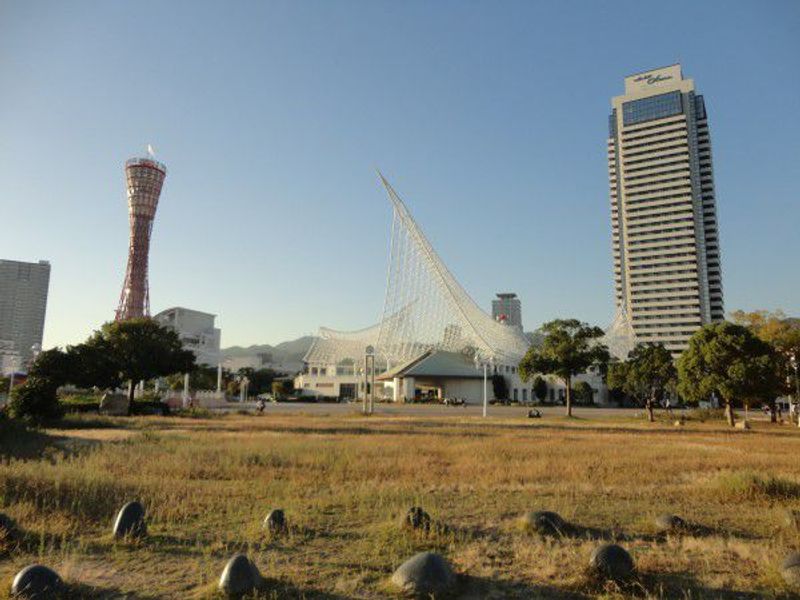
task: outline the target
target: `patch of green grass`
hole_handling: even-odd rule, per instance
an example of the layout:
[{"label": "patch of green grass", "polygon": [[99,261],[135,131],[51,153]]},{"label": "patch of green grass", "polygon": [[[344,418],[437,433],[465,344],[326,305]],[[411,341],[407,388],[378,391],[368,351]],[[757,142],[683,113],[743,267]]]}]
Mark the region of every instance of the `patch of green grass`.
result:
[{"label": "patch of green grass", "polygon": [[778,500],[784,500],[800,498],[800,482],[794,481],[767,474],[763,474],[748,470],[725,473],[719,476],[713,481],[714,488],[726,496],[749,499],[760,498],[768,498]]}]

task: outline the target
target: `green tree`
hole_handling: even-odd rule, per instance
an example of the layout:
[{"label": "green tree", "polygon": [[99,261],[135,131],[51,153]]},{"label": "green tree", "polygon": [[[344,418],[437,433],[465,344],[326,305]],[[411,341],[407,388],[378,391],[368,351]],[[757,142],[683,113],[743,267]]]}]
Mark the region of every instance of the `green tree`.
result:
[{"label": "green tree", "polygon": [[591,326],[576,319],[558,319],[544,324],[541,330],[546,336],[540,347],[531,347],[519,365],[520,375],[524,382],[536,374],[553,375],[562,380],[566,388],[566,414],[572,417],[572,380],[574,376],[586,372],[591,368],[598,368],[603,372],[610,359],[608,349],[598,341],[605,334],[600,328]]},{"label": "green tree", "polygon": [[607,385],[612,389],[618,389],[634,399],[647,410],[649,422],[654,422],[654,406],[662,400],[667,392],[675,389],[677,384],[677,371],[670,352],[662,345],[648,345],[638,344],[625,361],[612,363],[609,367],[607,377]]},{"label": "green tree", "polygon": [[95,333],[87,342],[66,348],[70,360],[72,371],[68,378],[68,382],[83,388],[96,387],[102,389],[116,388],[120,383],[118,365],[109,341]]},{"label": "green tree", "polygon": [[544,402],[547,397],[548,387],[547,383],[543,377],[538,375],[533,378],[532,389],[534,394],[539,401],[540,402]]},{"label": "green tree", "polygon": [[63,413],[57,397],[57,389],[68,381],[74,368],[74,361],[69,353],[58,348],[54,348],[40,353],[29,369],[27,380],[12,391],[8,408],[11,417],[23,420],[35,425],[41,425],[59,418]]},{"label": "green tree", "polygon": [[29,376],[25,383],[14,388],[12,392],[8,406],[8,410],[11,417],[25,421],[34,425],[42,425],[59,418],[62,414],[62,408],[58,400],[56,392],[58,387],[56,383],[46,378]]},{"label": "green tree", "polygon": [[151,318],[140,318],[107,323],[90,337],[81,349],[85,354],[97,358],[103,354],[103,368],[97,369],[98,364],[87,364],[83,366],[90,371],[83,376],[100,378],[102,387],[116,387],[127,381],[131,383],[129,393],[129,400],[131,409],[133,405],[135,383],[144,380],[193,371],[195,367],[195,355],[190,351],[184,350],[178,335],[174,330],[160,325]]},{"label": "green tree", "polygon": [[678,361],[678,391],[685,398],[696,401],[708,399],[713,393],[719,395],[725,403],[725,412],[730,427],[735,425],[733,409],[736,402],[748,405],[759,400],[773,401],[780,392],[783,384],[780,379],[776,353],[772,346],[755,335],[747,327],[728,322],[708,324],[700,329],[690,338],[688,347],[681,355]]},{"label": "green tree", "polygon": [[57,387],[63,385],[69,381],[75,369],[75,361],[73,355],[68,351],[63,351],[59,348],[54,348],[40,353],[28,371],[28,376],[34,378],[43,380],[47,379],[54,383]]},{"label": "green tree", "polygon": [[579,381],[574,387],[574,393],[576,400],[582,403],[590,405],[593,403],[594,394],[594,390],[588,382],[584,381]]},{"label": "green tree", "polygon": [[[732,313],[732,317],[735,322],[746,326],[761,339],[771,344],[775,349],[779,358],[778,365],[780,379],[785,383],[783,393],[795,395],[795,402],[800,401],[800,378],[798,372],[798,363],[800,363],[800,319],[792,318],[787,318],[783,311],[777,310],[772,312],[764,310],[749,312],[739,310]],[[775,401],[770,402],[772,422],[776,422]]]},{"label": "green tree", "polygon": [[[195,369],[190,372],[189,383],[190,390],[216,390],[218,373],[217,368],[205,365],[197,365]],[[184,386],[184,373],[176,373],[166,377],[167,387],[172,390],[182,390]],[[226,383],[230,377],[230,373],[223,369],[223,387],[226,387]]]},{"label": "green tree", "polygon": [[293,385],[292,381],[288,380],[277,380],[272,382],[271,387],[272,392],[273,396],[276,400],[281,400],[288,396],[293,390]]},{"label": "green tree", "polygon": [[494,398],[497,400],[506,401],[509,397],[509,388],[505,377],[498,373],[494,373],[491,378]]},{"label": "green tree", "polygon": [[268,368],[258,369],[248,368],[241,368],[237,373],[239,377],[247,377],[249,382],[248,387],[248,393],[252,395],[259,395],[267,392],[271,390],[273,381],[282,374]]}]

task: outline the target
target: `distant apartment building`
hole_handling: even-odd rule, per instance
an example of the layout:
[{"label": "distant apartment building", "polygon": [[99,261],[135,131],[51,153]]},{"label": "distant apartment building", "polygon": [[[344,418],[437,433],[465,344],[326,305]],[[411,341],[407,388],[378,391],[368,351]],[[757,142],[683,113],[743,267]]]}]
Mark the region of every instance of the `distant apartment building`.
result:
[{"label": "distant apartment building", "polygon": [[516,327],[522,330],[521,303],[516,293],[496,293],[497,298],[492,301],[492,316],[496,321],[504,323],[507,325]]},{"label": "distant apartment building", "polygon": [[627,313],[638,342],[663,344],[676,355],[685,349],[689,338],[701,325],[724,319],[719,240],[710,137],[704,97],[696,93],[693,80],[683,78],[679,64],[625,77],[625,94],[613,98],[609,123],[608,154],[615,291],[616,306]]},{"label": "distant apartment building", "polygon": [[182,342],[184,349],[190,350],[195,353],[197,365],[216,367],[220,364],[221,356],[220,350],[221,332],[215,325],[215,315],[181,307],[173,307],[159,313],[153,317],[160,324],[171,328],[177,332]]},{"label": "distant apartment building", "polygon": [[4,370],[8,370],[14,363],[17,370],[23,368],[32,357],[36,349],[40,349],[42,344],[50,275],[50,264],[46,260],[33,263],[0,259],[0,349],[2,349]]}]

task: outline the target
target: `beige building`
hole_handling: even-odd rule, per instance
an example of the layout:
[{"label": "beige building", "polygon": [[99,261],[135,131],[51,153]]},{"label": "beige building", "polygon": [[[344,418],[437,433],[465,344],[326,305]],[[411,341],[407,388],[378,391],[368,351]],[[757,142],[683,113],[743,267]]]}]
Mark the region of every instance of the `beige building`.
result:
[{"label": "beige building", "polygon": [[701,325],[724,319],[719,242],[709,129],[703,96],[696,94],[693,80],[683,78],[679,64],[625,77],[625,94],[612,99],[612,110],[609,121],[608,155],[616,306],[627,314],[638,342],[663,344],[676,354],[685,349],[689,338]]}]

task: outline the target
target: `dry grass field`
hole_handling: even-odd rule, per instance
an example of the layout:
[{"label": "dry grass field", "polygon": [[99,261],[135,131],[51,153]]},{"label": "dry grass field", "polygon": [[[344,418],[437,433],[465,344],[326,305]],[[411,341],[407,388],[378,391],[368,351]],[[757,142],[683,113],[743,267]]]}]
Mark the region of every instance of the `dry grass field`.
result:
[{"label": "dry grass field", "polygon": [[[24,565],[38,561],[56,569],[73,587],[77,598],[211,598],[224,563],[237,551],[248,553],[271,583],[266,598],[381,598],[394,596],[387,579],[404,559],[421,550],[434,549],[446,555],[460,575],[457,598],[792,598],[778,568],[786,552],[800,548],[800,535],[782,523],[785,509],[800,509],[800,431],[789,426],[758,423],[752,431],[731,431],[720,421],[691,421],[679,429],[666,422],[651,424],[633,418],[563,419],[385,416],[298,414],[289,415],[146,418],[71,418],[64,428],[3,438],[0,471],[0,511],[12,517],[24,532],[18,544],[4,542],[0,556],[0,597],[6,597],[12,575]],[[591,550],[603,539],[615,539],[632,553],[638,567],[637,581],[625,588],[591,581],[585,570]],[[520,531],[515,520],[525,511],[551,509],[586,530],[578,537],[554,539]],[[141,499],[148,512],[149,536],[140,542],[115,542],[110,534],[115,512],[130,499]],[[412,505],[420,505],[446,527],[428,535],[400,529],[398,519]],[[652,520],[667,511],[707,527],[701,535],[660,536]],[[283,507],[290,525],[288,534],[272,537],[260,525],[268,510]]]}]

